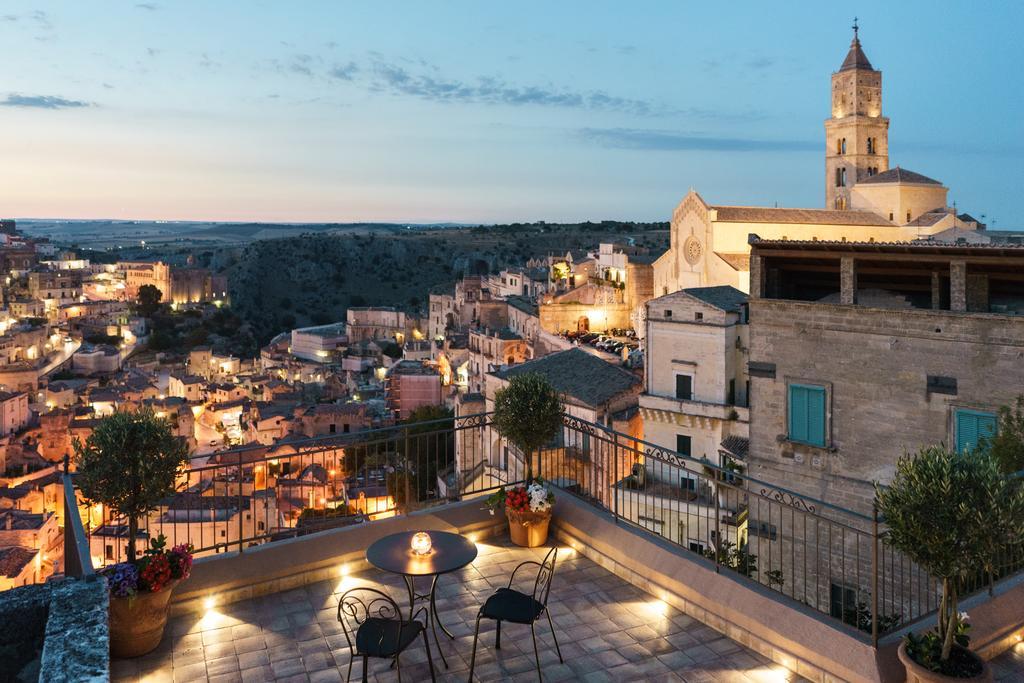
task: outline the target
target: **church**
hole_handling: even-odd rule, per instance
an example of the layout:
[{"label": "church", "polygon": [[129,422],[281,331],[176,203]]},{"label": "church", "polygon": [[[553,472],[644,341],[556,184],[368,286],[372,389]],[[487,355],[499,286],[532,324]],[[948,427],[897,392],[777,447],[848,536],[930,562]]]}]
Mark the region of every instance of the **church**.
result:
[{"label": "church", "polygon": [[749,293],[750,279],[749,235],[756,234],[763,239],[880,242],[903,242],[917,240],[987,242],[983,226],[967,214],[958,214],[947,203],[947,189],[940,181],[889,163],[888,120],[882,113],[882,73],[873,67],[860,44],[857,24],[847,55],[831,79],[831,116],[825,122],[825,208],[782,208],[710,205],[692,189],[672,213],[670,247],[654,264],[654,295],[659,296],[691,287],[729,285]]}]

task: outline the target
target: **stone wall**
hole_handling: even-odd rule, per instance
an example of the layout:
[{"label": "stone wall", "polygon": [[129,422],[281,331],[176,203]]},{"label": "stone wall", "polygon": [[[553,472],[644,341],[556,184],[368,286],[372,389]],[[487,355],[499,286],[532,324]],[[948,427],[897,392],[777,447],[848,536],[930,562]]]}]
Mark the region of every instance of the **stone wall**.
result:
[{"label": "stone wall", "polygon": [[[750,475],[766,481],[783,482],[786,488],[864,513],[870,513],[874,481],[889,482],[900,454],[928,445],[954,443],[953,415],[956,407],[992,411],[1014,400],[1024,389],[1024,318],[927,310],[886,310],[828,304],[754,299],[750,306],[750,362],[774,364],[775,378],[762,376],[751,378]],[[787,441],[787,383],[799,381],[827,386],[827,444],[823,449]],[[956,379],[953,394],[928,392],[927,385],[929,375]]]}]

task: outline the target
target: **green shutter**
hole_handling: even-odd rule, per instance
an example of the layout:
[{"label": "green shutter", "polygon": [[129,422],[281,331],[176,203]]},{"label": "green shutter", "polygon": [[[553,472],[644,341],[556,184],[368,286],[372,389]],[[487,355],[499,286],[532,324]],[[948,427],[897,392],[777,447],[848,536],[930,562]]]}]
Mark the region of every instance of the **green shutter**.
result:
[{"label": "green shutter", "polygon": [[958,452],[975,448],[981,439],[989,437],[996,433],[997,419],[994,414],[968,410],[958,410],[955,415],[956,447]]},{"label": "green shutter", "polygon": [[822,447],[826,446],[826,391],[824,387],[794,384],[789,386],[789,439]]}]

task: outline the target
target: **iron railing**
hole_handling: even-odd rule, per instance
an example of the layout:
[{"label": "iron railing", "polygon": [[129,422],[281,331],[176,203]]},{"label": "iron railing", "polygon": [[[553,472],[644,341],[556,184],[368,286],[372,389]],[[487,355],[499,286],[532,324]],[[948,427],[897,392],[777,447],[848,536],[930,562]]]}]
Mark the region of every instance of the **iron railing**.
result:
[{"label": "iron railing", "polygon": [[[180,478],[178,491],[140,522],[137,547],[162,534],[170,545],[190,543],[197,555],[240,551],[254,545],[382,518],[491,491],[506,484],[506,478],[486,475],[488,469],[503,462],[501,456],[494,452],[488,415],[471,415],[317,438],[288,440],[264,447],[242,447],[191,458],[188,470]],[[127,555],[127,523],[95,505],[86,512],[88,547],[97,566],[123,561]]]},{"label": "iron railing", "polygon": [[[876,644],[881,635],[924,618],[937,610],[939,585],[931,576],[884,543],[884,523],[875,515],[865,515],[750,477],[735,467],[725,467],[699,460],[567,414],[561,432],[551,445],[534,455],[533,471],[556,486],[611,513],[616,522],[634,526],[705,558],[720,572],[732,572],[739,580],[754,582],[842,622]],[[525,480],[525,457],[499,437],[487,413],[319,438],[280,442],[271,446],[239,448],[193,458],[176,494],[140,523],[140,541],[163,533],[170,544],[191,543],[198,555],[244,550],[251,546],[348,525],[488,493]],[[85,544],[66,542],[66,557],[71,547],[90,549],[82,567],[120,561],[125,558],[126,525],[103,509],[89,508]],[[961,595],[991,587],[995,581],[1024,567],[1019,547],[1001,557],[994,575],[979,575]]]},{"label": "iron railing", "polygon": [[[880,636],[926,618],[937,610],[942,586],[932,576],[885,543],[885,524],[876,512],[866,515],[749,476],[736,467],[720,467],[592,423],[567,416],[557,447],[544,450],[539,463],[542,476],[611,513],[617,522],[629,523],[711,561],[717,571],[731,571],[847,624],[876,645]],[[961,589],[961,596],[991,588],[997,580],[1024,569],[1024,554],[1019,544],[1002,552],[992,575],[981,571]]]}]

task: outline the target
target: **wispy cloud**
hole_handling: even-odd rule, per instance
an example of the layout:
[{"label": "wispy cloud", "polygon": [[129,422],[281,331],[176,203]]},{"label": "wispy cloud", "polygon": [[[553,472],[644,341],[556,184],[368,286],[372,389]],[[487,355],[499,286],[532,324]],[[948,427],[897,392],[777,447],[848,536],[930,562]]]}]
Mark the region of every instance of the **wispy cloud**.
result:
[{"label": "wispy cloud", "polygon": [[578,131],[579,138],[602,147],[654,151],[702,151],[747,152],[767,151],[780,152],[800,152],[820,149],[820,143],[815,141],[720,137],[701,134],[661,130],[618,128],[599,129],[595,128],[583,128]]},{"label": "wispy cloud", "polygon": [[136,3],[135,7],[141,9],[149,11],[155,11],[160,9],[160,6],[158,4],[147,2],[140,3]]},{"label": "wispy cloud", "polygon": [[352,60],[348,63],[343,65],[337,65],[330,70],[329,73],[330,77],[340,80],[352,81],[360,71],[359,65]]},{"label": "wispy cloud", "polygon": [[511,84],[498,77],[484,76],[468,81],[421,73],[412,72],[392,62],[377,61],[372,64],[372,78],[369,85],[372,90],[415,97],[436,102],[520,106],[526,105],[618,111],[642,115],[652,114],[656,107],[648,101],[621,97],[595,90],[586,91],[543,85],[519,85]]},{"label": "wispy cloud", "polygon": [[72,100],[57,96],[35,95],[28,95],[13,93],[8,95],[5,99],[0,100],[0,106],[47,109],[59,109],[76,108],[94,106],[90,103],[76,100]]}]

